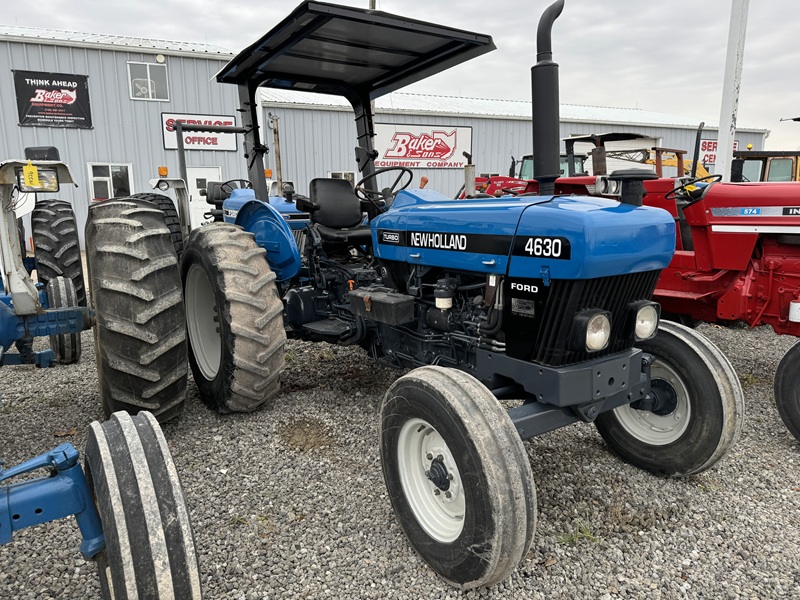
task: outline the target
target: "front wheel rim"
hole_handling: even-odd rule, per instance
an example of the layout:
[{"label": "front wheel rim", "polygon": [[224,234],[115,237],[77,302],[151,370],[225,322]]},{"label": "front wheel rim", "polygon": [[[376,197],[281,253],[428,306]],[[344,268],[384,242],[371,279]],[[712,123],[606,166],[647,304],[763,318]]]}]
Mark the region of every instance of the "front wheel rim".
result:
[{"label": "front wheel rim", "polygon": [[691,420],[691,409],[690,394],[684,379],[670,365],[658,360],[651,367],[651,380],[663,379],[674,389],[677,401],[674,410],[667,414],[661,415],[645,410],[638,410],[629,405],[616,408],[614,412],[622,428],[639,441],[652,446],[664,446],[675,442],[685,433]]},{"label": "front wheel rim", "polygon": [[398,436],[397,455],[400,480],[405,497],[418,523],[430,537],[440,542],[447,543],[455,541],[463,532],[466,503],[465,492],[456,462],[443,438],[433,426],[422,419],[415,418],[407,421],[402,427]]},{"label": "front wheel rim", "polygon": [[219,327],[219,315],[215,297],[209,278],[203,269],[198,264],[192,264],[187,272],[185,290],[185,299],[187,327],[191,349],[198,367],[203,376],[210,381],[214,380],[219,371],[222,351],[222,339]]}]

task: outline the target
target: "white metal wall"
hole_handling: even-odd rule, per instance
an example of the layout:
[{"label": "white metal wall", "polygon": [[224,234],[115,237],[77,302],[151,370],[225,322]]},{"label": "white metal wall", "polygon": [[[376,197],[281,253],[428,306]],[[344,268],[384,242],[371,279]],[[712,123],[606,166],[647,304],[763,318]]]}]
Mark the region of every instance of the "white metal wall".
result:
[{"label": "white metal wall", "polygon": [[[79,187],[74,189],[63,188],[56,197],[73,202],[82,239],[91,190],[87,164],[93,162],[128,163],[132,165],[133,192],[149,191],[148,180],[157,176],[157,166],[166,165],[171,176],[178,176],[177,150],[164,150],[161,129],[161,112],[237,115],[237,124],[242,124],[237,114],[238,100],[235,86],[217,84],[213,76],[227,62],[223,58],[176,56],[162,49],[145,52],[82,48],[0,40],[0,160],[23,157],[25,146],[57,146],[63,161],[69,165]],[[25,127],[19,125],[12,69],[87,75],[88,81],[93,129]],[[129,99],[127,61],[155,63],[157,53],[165,55],[171,100],[165,102]],[[247,175],[240,142],[238,152],[206,151],[188,151],[187,166],[221,166],[224,175],[233,178]]]},{"label": "white metal wall", "polygon": [[[273,146],[273,133],[268,127],[268,113],[279,116],[279,123],[283,179],[293,180],[299,193],[308,194],[308,182],[315,177],[325,177],[329,171],[356,170],[354,150],[356,142],[356,131],[352,112],[333,109],[287,107],[286,105],[264,106],[265,142],[271,150]],[[477,172],[508,173],[511,156],[520,159],[532,149],[531,121],[527,120],[492,118],[480,118],[468,116],[417,115],[379,112],[375,118],[376,122],[472,127],[473,157]],[[638,133],[661,140],[662,147],[693,150],[697,133],[690,129],[595,123],[561,122],[560,137],[567,137],[575,134],[596,133],[612,131]],[[448,195],[455,195],[463,183],[463,171],[456,169],[415,169],[415,185],[423,175],[430,179],[429,187]],[[754,133],[741,133],[737,135],[741,148],[752,142],[754,149],[763,149],[764,135]],[[274,168],[274,154],[272,150],[265,160],[267,167]],[[703,138],[716,138],[716,131],[708,129]]]}]

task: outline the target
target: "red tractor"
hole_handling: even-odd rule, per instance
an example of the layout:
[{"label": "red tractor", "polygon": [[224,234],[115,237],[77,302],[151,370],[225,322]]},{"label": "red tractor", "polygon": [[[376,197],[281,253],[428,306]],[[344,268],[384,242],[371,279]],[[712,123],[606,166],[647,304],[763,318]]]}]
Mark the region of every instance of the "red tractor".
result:
[{"label": "red tractor", "polygon": [[[654,297],[661,305],[664,313],[682,321],[731,322],[742,321],[753,327],[767,323],[778,334],[800,336],[800,183],[722,183],[719,176],[708,176],[697,179],[658,177],[654,172],[615,171],[612,175],[563,177],[555,181],[555,192],[563,194],[590,194],[623,199],[631,186],[645,185],[644,204],[659,207],[671,213],[676,221],[676,251],[670,264],[661,274]],[[787,352],[777,367],[774,383],[775,399],[780,416],[792,434],[800,441],[800,346],[798,342]],[[537,192],[539,183],[506,177],[478,181],[477,191],[488,194]]]}]

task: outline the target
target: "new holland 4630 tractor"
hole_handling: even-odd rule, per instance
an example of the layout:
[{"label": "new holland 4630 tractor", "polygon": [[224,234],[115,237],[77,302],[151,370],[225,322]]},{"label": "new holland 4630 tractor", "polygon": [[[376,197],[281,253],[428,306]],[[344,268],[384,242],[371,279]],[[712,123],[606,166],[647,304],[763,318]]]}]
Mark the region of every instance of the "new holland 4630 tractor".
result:
[{"label": "new holland 4630 tractor", "polygon": [[[668,212],[641,206],[641,194],[617,199],[553,196],[552,185],[559,171],[557,65],[551,61],[550,30],[564,0],[547,9],[539,26],[539,62],[534,69],[537,174],[542,194],[460,201],[426,189],[410,189],[413,174],[408,168],[376,169],[370,100],[494,49],[491,37],[377,12],[307,1],[228,64],[217,76],[219,82],[239,86],[250,188],[208,193],[218,205],[217,221],[188,233],[186,202],[178,202],[188,236],[179,262],[162,211],[143,199],[117,199],[92,207],[87,232],[101,393],[106,409],[151,410],[165,420],[178,415],[186,396],[188,360],[202,400],[220,412],[255,410],[278,392],[286,337],[359,346],[378,364],[411,369],[387,390],[380,412],[380,448],[384,478],[398,520],[418,554],[449,583],[464,588],[495,584],[509,574],[530,549],[536,524],[535,484],[523,440],[575,422],[594,423],[611,448],[632,464],[661,475],[688,475],[707,469],[723,457],[738,435],[743,415],[743,394],[729,362],[702,336],[679,325],[659,321],[659,306],[651,300],[660,273],[669,263],[675,246],[675,224]],[[363,178],[354,188],[347,180],[313,179],[308,197],[294,196],[294,211],[280,213],[268,202],[257,117],[259,85],[343,95],[354,107],[358,142],[355,156]],[[498,399],[520,399],[508,412]],[[379,178],[390,183],[379,192]]]}]

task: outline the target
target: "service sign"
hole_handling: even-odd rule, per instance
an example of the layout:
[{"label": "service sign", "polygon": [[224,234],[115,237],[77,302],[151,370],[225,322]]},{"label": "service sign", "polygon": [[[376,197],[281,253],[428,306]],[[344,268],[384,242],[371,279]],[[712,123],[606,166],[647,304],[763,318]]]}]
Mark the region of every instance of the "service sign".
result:
[{"label": "service sign", "polygon": [[378,168],[398,166],[413,168],[455,169],[464,167],[468,160],[463,156],[464,151],[471,154],[472,146],[472,128],[455,126],[431,126],[375,123],[374,147],[380,153],[374,164]]},{"label": "service sign", "polygon": [[[162,113],[162,134],[165,149],[178,149],[178,142],[175,130],[175,123],[180,122],[184,124],[218,126],[236,126],[235,116],[219,115],[186,114]],[[236,133],[184,132],[183,137],[185,150],[198,150],[237,151]]]},{"label": "service sign", "polygon": [[[716,164],[717,158],[718,141],[715,139],[702,139],[701,141],[699,159],[702,164]],[[733,151],[737,151],[739,148],[739,144],[738,140],[734,140]]]},{"label": "service sign", "polygon": [[13,70],[19,120],[20,126],[73,128],[92,129],[92,123],[88,87],[88,77],[84,75]]}]

